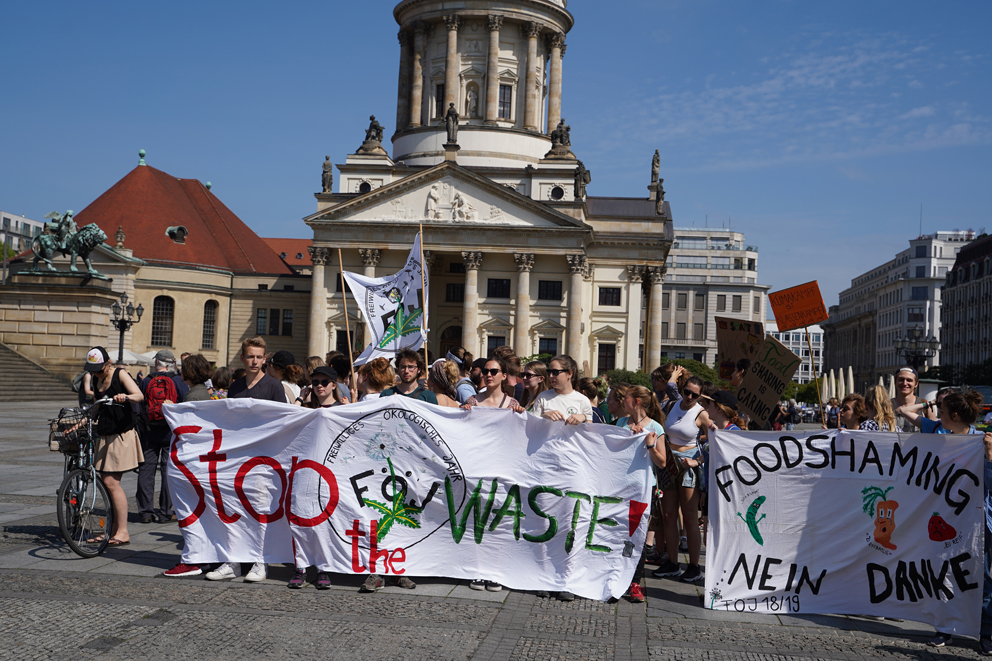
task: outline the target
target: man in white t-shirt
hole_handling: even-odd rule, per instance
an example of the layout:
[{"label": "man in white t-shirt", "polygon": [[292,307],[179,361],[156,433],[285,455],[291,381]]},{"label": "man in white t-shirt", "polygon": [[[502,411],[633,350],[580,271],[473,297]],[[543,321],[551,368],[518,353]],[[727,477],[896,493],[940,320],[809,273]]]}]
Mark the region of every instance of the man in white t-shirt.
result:
[{"label": "man in white t-shirt", "polygon": [[536,415],[552,420],[563,421],[567,424],[579,424],[593,421],[592,403],[586,396],[574,389],[573,381],[576,376],[576,364],[569,356],[558,356],[550,361],[548,373],[553,390],[544,391],[535,399],[531,412]]}]

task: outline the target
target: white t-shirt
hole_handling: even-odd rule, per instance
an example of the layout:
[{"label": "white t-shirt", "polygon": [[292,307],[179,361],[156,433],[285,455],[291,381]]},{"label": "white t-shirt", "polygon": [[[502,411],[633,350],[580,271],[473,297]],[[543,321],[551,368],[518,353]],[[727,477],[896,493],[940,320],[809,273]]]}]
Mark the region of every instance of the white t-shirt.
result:
[{"label": "white t-shirt", "polygon": [[370,392],[361,397],[362,398],[358,401],[362,402],[374,400],[380,398],[380,393],[376,392]]},{"label": "white t-shirt", "polygon": [[571,415],[576,414],[586,415],[586,422],[592,422],[593,415],[591,402],[586,396],[575,390],[568,394],[559,394],[553,389],[542,393],[535,399],[531,413],[542,417],[546,411],[556,410],[560,412],[567,418]]}]

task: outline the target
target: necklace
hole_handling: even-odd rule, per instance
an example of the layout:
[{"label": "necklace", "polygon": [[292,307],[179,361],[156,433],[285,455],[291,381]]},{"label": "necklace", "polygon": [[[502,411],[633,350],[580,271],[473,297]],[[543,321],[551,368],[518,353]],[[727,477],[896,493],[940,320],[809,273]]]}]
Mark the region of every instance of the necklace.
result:
[{"label": "necklace", "polygon": [[638,420],[634,422],[633,422],[631,426],[635,426],[633,425],[639,426],[642,421],[648,417],[646,414],[643,416]]}]

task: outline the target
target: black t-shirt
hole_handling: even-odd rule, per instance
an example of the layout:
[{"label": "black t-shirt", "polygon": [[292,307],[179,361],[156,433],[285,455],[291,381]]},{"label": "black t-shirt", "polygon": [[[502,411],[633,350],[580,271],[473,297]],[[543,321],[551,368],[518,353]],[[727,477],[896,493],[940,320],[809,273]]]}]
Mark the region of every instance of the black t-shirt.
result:
[{"label": "black t-shirt", "polygon": [[287,403],[286,395],[282,383],[274,378],[264,374],[261,379],[250,389],[247,386],[247,377],[243,377],[234,381],[231,385],[228,391],[228,398],[250,398],[278,402],[283,403]]}]

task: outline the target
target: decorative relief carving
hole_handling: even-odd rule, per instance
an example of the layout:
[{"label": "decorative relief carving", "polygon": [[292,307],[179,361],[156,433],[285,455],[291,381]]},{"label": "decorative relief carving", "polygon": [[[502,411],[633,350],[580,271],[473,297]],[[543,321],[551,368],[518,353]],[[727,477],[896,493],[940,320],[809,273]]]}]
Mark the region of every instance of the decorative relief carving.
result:
[{"label": "decorative relief carving", "polygon": [[482,268],[483,252],[477,252],[463,251],[461,253],[465,266],[466,270],[478,270]]},{"label": "decorative relief carving", "polygon": [[521,272],[530,272],[534,265],[535,255],[530,253],[514,253],[514,257],[516,264],[517,270]]},{"label": "decorative relief carving", "polygon": [[570,273],[575,274],[585,274],[587,267],[587,256],[580,254],[576,255],[565,255],[568,262]]},{"label": "decorative relief carving", "polygon": [[403,49],[407,49],[410,45],[412,36],[410,32],[402,29],[398,33],[397,37],[402,50]]},{"label": "decorative relief carving", "polygon": [[664,277],[667,272],[667,267],[649,266],[645,268],[644,282],[651,285],[660,284],[664,283]]},{"label": "decorative relief carving", "polygon": [[376,267],[380,261],[381,255],[381,249],[367,249],[361,248],[359,251],[364,266],[369,267]]},{"label": "decorative relief carving", "polygon": [[640,282],[644,279],[646,266],[641,265],[627,265],[627,273],[628,281],[632,283]]},{"label": "decorative relief carving", "polygon": [[565,41],[565,37],[563,33],[550,33],[545,36],[548,49],[551,50],[555,48],[563,48]]},{"label": "decorative relief carving", "polygon": [[488,27],[489,31],[497,31],[501,30],[503,22],[503,15],[488,15]]},{"label": "decorative relief carving", "polygon": [[457,31],[459,27],[460,23],[460,17],[455,14],[451,15],[445,15],[443,18],[446,25],[447,31]]},{"label": "decorative relief carving", "polygon": [[542,31],[542,26],[535,22],[528,22],[523,25],[523,28],[527,37],[531,38],[534,37],[539,37]]},{"label": "decorative relief carving", "polygon": [[452,203],[452,220],[459,221],[471,221],[478,220],[478,214],[475,208],[467,202],[462,193],[457,192]]},{"label": "decorative relief carving", "polygon": [[324,266],[328,263],[330,256],[330,250],[325,247],[319,247],[309,246],[308,251],[311,257],[312,262],[314,266]]},{"label": "decorative relief carving", "polygon": [[490,221],[498,222],[503,220],[502,211],[498,206],[494,205],[490,205],[490,214],[487,220]]},{"label": "decorative relief carving", "polygon": [[440,220],[441,216],[439,206],[441,202],[441,184],[435,183],[428,193],[426,205],[426,218],[429,220]]},{"label": "decorative relief carving", "polygon": [[435,268],[437,259],[437,255],[433,251],[429,250],[423,250],[425,266],[429,273],[435,273]]}]

